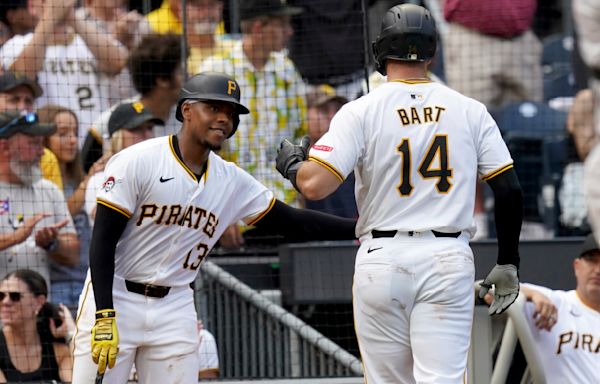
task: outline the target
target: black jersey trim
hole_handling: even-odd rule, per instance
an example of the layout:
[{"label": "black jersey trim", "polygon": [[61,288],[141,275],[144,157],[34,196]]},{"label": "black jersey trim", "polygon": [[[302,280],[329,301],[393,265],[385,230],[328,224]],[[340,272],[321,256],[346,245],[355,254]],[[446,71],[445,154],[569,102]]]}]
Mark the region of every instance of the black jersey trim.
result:
[{"label": "black jersey trim", "polygon": [[344,177],[342,173],[329,163],[323,160],[313,156],[309,156],[308,161],[313,161],[319,164],[324,167],[331,172],[342,182],[344,181]]},{"label": "black jersey trim", "polygon": [[481,177],[481,180],[486,181],[487,181],[510,169],[514,167],[513,163],[510,163]]},{"label": "black jersey trim", "polygon": [[120,213],[127,217],[128,219],[132,217],[132,213],[130,212],[126,209],[106,200],[99,198],[97,198],[97,204],[100,204]]}]

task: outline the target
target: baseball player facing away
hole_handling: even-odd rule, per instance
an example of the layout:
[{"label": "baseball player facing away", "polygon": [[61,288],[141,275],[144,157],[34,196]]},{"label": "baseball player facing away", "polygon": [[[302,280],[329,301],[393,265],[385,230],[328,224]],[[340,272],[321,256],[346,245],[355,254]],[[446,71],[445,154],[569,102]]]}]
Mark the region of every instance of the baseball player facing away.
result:
[{"label": "baseball player facing away", "polygon": [[305,140],[299,146],[283,140],[277,159],[277,168],[307,199],[320,199],[333,192],[354,168],[356,182],[355,193],[359,215],[356,231],[361,243],[356,257],[353,291],[355,325],[365,371],[365,380],[370,384],[393,383],[462,383],[467,362],[474,303],[473,293],[474,271],[473,255],[468,243],[475,230],[473,215],[477,175],[489,183],[495,195],[495,213],[499,251],[497,263],[484,281],[484,293],[495,284],[494,301],[490,308],[490,314],[501,313],[515,300],[519,290],[517,269],[519,264],[518,243],[522,217],[522,194],[509,152],[495,123],[482,104],[426,78],[426,67],[436,51],[436,28],[431,14],[420,6],[404,4],[389,8],[383,19],[380,33],[373,46],[378,71],[388,76],[388,81],[367,95],[344,105],[332,120],[329,131],[309,150]]},{"label": "baseball player facing away", "polygon": [[198,379],[198,334],[191,282],[195,279],[200,264],[227,227],[240,220],[278,232],[290,240],[355,239],[355,221],[306,210],[294,209],[274,199],[272,192],[234,164],[225,161],[215,153],[227,138],[234,134],[239,122],[239,115],[249,113],[248,109],[240,103],[240,90],[237,82],[227,75],[216,73],[201,73],[190,78],[183,86],[175,115],[183,123],[180,132],[175,135],[151,139],[124,149],[112,157],[105,168],[106,180],[97,197],[98,205],[90,252],[90,275],[81,295],[75,341],[73,383],[94,383],[97,370],[107,383],[125,383],[135,361],[140,383],[196,383]]}]

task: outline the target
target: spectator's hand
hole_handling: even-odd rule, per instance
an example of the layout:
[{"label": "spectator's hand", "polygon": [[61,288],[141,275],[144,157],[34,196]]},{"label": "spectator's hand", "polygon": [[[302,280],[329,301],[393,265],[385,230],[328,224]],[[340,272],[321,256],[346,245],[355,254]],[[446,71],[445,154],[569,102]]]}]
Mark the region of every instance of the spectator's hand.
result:
[{"label": "spectator's hand", "polygon": [[103,171],[107,163],[111,156],[105,154],[99,159],[95,162],[93,164],[88,171],[88,176],[92,176],[96,173]]},{"label": "spectator's hand", "polygon": [[55,25],[59,25],[64,23],[72,12],[74,11],[77,0],[45,0],[43,8],[42,20],[47,20]]},{"label": "spectator's hand", "polygon": [[73,318],[68,308],[62,304],[59,304],[60,312],[60,317],[62,320],[62,324],[57,328],[54,319],[50,318],[50,330],[52,334],[55,338],[65,338],[69,342],[73,335],[75,331],[76,326]]},{"label": "spectator's hand", "polygon": [[143,19],[145,17],[135,10],[129,12],[121,14],[118,18],[113,24],[113,32],[116,38],[124,45],[129,48],[132,48],[134,44],[135,36],[139,26],[139,24]]},{"label": "spectator's hand", "polygon": [[226,229],[219,239],[219,245],[225,248],[237,248],[241,247],[244,243],[244,239],[241,233],[239,226],[237,224],[233,224],[226,228]]},{"label": "spectator's hand", "polygon": [[39,213],[25,220],[23,225],[16,230],[15,230],[14,234],[17,240],[17,244],[21,243],[27,239],[31,235],[36,224],[45,218],[52,215],[48,213]]},{"label": "spectator's hand", "polygon": [[535,291],[536,292],[531,292],[530,299],[535,306],[535,309],[533,315],[533,319],[535,320],[535,324],[538,329],[544,329],[550,331],[552,327],[556,324],[557,320],[557,308],[548,297],[539,292]]},{"label": "spectator's hand", "polygon": [[495,288],[493,294],[494,299],[489,309],[489,313],[490,315],[502,313],[515,301],[519,293],[519,285],[518,272],[516,266],[511,264],[501,265],[496,264],[482,283],[479,292],[479,297],[483,299],[494,284]]},{"label": "spectator's hand", "polygon": [[35,239],[36,245],[42,248],[46,248],[56,239],[61,228],[68,224],[68,219],[65,219],[53,225],[39,229],[35,234]]}]

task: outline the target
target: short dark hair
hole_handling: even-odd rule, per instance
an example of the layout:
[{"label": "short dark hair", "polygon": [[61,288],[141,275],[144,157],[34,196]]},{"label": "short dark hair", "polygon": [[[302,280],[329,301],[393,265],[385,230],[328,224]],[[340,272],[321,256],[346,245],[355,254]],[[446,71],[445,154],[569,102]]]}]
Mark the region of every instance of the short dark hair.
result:
[{"label": "short dark hair", "polygon": [[2,0],[0,3],[0,21],[7,24],[7,20],[6,15],[9,10],[11,10],[23,8],[27,8],[28,0]]},{"label": "short dark hair", "polygon": [[172,80],[175,72],[180,69],[180,65],[183,59],[187,54],[183,55],[181,51],[180,36],[173,34],[151,34],[145,36],[135,48],[131,52],[129,58],[128,67],[132,82],[135,88],[141,95],[145,95],[155,88],[157,78]]},{"label": "short dark hair", "polygon": [[48,287],[46,282],[43,276],[37,272],[29,269],[19,269],[9,273],[4,277],[3,281],[13,277],[17,278],[24,282],[27,286],[31,293],[35,296],[39,296],[41,295],[47,297],[48,295]]}]

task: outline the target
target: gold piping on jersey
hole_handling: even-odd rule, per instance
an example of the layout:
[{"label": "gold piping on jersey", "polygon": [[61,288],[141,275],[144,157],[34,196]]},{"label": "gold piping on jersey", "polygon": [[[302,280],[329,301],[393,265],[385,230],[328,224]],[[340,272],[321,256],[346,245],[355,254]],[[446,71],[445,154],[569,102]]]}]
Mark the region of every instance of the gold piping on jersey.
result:
[{"label": "gold piping on jersey", "polygon": [[388,82],[396,82],[408,84],[419,84],[429,83],[433,82],[429,79],[416,79],[412,80],[406,79],[394,79],[396,80],[391,80]]},{"label": "gold piping on jersey", "polygon": [[[172,135],[170,136],[169,137],[169,146],[173,155],[175,158],[189,175],[192,177],[195,182],[198,182],[196,175],[192,172],[178,155],[174,148],[173,143],[173,135]],[[208,172],[208,162],[207,160],[207,165],[205,173],[207,176]]]},{"label": "gold piping on jersey", "polygon": [[97,204],[99,204],[103,205],[120,213],[127,217],[129,220],[132,216],[132,213],[125,209],[115,204],[101,198],[97,198]]},{"label": "gold piping on jersey", "polygon": [[274,198],[273,198],[270,203],[269,206],[254,219],[247,223],[247,225],[253,225],[263,218],[273,207],[275,203],[276,199]]},{"label": "gold piping on jersey", "polygon": [[74,355],[75,350],[76,346],[75,345],[78,333],[79,333],[79,329],[78,325],[79,321],[81,318],[86,301],[89,297],[88,296],[92,284],[91,279],[86,285],[85,289],[84,298],[81,305],[78,309],[79,311],[77,314],[75,322],[76,327],[74,336],[73,336],[71,348],[72,355]]},{"label": "gold piping on jersey", "polygon": [[510,163],[481,177],[481,180],[486,181],[487,181],[510,169],[513,168],[513,163]]},{"label": "gold piping on jersey", "polygon": [[309,156],[308,161],[313,161],[319,164],[327,169],[335,175],[342,182],[344,182],[344,178],[341,172],[339,171],[333,166],[327,162],[323,160],[313,156]]}]

